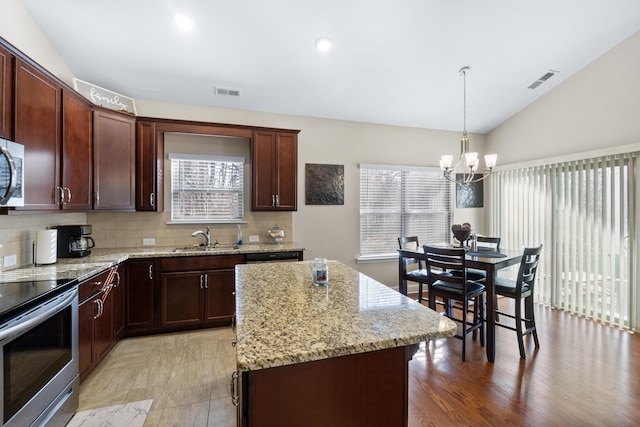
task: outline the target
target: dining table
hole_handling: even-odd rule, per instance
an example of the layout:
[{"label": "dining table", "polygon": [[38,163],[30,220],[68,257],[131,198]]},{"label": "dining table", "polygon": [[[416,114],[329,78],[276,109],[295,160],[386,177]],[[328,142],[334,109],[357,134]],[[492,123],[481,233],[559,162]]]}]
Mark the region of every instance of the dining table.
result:
[{"label": "dining table", "polygon": [[[495,337],[497,298],[495,290],[495,281],[498,271],[520,263],[523,255],[523,250],[499,249],[484,247],[478,247],[475,251],[467,250],[465,259],[466,267],[475,269],[482,270],[486,273],[486,281],[485,285],[486,297],[486,350],[487,360],[492,363],[495,361],[496,342]],[[405,258],[421,259],[426,263],[426,257],[423,251],[419,250],[402,249],[398,250],[399,270],[399,292],[404,295],[407,295],[407,282],[405,278],[404,271],[405,266],[404,262]],[[442,246],[452,246],[443,244]]]}]

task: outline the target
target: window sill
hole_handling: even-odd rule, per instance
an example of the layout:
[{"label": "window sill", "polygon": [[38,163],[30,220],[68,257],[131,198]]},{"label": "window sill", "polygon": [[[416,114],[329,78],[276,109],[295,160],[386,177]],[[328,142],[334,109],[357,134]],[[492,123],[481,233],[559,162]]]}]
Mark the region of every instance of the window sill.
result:
[{"label": "window sill", "polygon": [[390,262],[397,262],[398,258],[398,253],[394,254],[384,254],[364,256],[360,256],[356,258],[356,263],[361,264],[367,263]]}]

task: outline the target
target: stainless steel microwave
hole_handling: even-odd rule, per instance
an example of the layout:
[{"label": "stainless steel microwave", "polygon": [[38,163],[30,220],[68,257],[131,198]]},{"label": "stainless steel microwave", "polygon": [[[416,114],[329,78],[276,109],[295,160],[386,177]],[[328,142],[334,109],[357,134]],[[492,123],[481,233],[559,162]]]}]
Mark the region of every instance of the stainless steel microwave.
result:
[{"label": "stainless steel microwave", "polygon": [[5,207],[9,207],[24,206],[24,145],[0,138],[0,206]]}]

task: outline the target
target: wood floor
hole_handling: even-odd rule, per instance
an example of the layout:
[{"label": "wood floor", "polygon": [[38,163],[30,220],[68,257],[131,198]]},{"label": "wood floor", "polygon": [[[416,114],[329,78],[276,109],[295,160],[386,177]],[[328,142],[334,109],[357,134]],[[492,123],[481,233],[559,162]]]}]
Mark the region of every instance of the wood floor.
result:
[{"label": "wood floor", "polygon": [[[530,338],[526,338],[527,360],[520,360],[515,332],[498,328],[495,364],[486,362],[485,349],[468,337],[467,362],[461,362],[461,341],[456,339],[439,340],[422,346],[409,365],[409,426],[634,426],[640,424],[640,336],[541,306],[535,306],[541,347],[536,351]],[[234,365],[234,352],[229,343],[233,333],[227,328],[122,340],[80,388],[81,410],[153,398],[153,406],[144,426],[235,426],[235,408],[230,404],[229,381]],[[501,307],[511,301],[500,300]]]}]

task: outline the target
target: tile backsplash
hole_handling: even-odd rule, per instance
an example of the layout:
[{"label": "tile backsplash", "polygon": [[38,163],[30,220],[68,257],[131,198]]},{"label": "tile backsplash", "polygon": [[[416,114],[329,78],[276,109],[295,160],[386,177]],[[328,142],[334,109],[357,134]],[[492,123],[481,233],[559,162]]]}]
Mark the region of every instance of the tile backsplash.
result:
[{"label": "tile backsplash", "polygon": [[[202,237],[193,238],[190,234],[197,230],[204,230],[208,224],[167,224],[170,220],[170,212],[157,213],[152,212],[109,213],[108,212],[90,213],[30,214],[0,216],[0,269],[4,269],[3,260],[5,256],[16,255],[17,261],[16,266],[7,267],[11,269],[33,263],[33,243],[37,230],[45,229],[51,226],[74,224],[90,224],[93,228],[92,236],[96,243],[96,248],[119,248],[142,247],[144,238],[151,238],[155,240],[155,246],[184,246],[201,243]],[[283,241],[289,242],[293,241],[293,212],[245,212],[245,223],[241,224],[244,243],[249,243],[249,235],[257,235],[262,243],[271,241],[266,236],[266,230],[276,224],[285,230],[286,236]],[[217,241],[222,244],[235,244],[237,237],[237,224],[210,224],[212,242]]]}]

